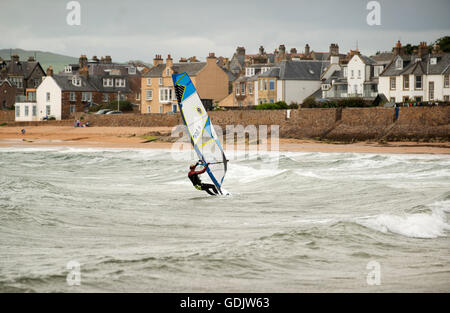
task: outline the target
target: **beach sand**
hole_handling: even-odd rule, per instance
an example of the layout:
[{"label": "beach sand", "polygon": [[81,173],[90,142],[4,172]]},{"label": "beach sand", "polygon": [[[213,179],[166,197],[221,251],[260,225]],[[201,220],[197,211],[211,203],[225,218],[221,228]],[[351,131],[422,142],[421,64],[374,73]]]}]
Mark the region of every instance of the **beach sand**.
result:
[{"label": "beach sand", "polygon": [[[0,127],[0,147],[25,147],[48,146],[89,147],[106,148],[129,148],[170,149],[174,143],[166,141],[172,132],[172,127],[90,127],[52,126],[25,126],[26,132],[23,136],[21,132],[22,127]],[[399,153],[422,154],[450,154],[450,142],[429,143],[421,142],[391,142],[381,143],[375,142],[339,143],[328,143],[320,141],[279,138],[279,151],[317,152],[337,152],[374,153]],[[270,150],[270,143],[267,148]],[[148,139],[158,139],[153,141]],[[153,138],[145,136],[153,136]]]}]

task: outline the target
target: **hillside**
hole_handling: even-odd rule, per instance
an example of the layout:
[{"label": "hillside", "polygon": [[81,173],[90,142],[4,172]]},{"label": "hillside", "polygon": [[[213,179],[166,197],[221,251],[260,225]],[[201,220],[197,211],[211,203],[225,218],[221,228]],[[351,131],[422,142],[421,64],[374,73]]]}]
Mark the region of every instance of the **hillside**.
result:
[{"label": "hillside", "polygon": [[53,68],[55,73],[57,73],[64,69],[65,65],[73,63],[78,63],[78,58],[54,53],[34,50],[12,49],[0,49],[0,57],[6,60],[10,60],[10,54],[18,54],[21,60],[27,60],[29,56],[36,56],[36,58],[40,63],[44,71],[45,71],[50,64]]}]

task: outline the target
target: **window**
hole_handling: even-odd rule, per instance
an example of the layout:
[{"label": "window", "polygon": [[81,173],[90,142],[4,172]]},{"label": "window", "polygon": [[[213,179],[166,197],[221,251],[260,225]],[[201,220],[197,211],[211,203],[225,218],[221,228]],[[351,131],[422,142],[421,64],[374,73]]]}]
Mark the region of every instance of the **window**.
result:
[{"label": "window", "polygon": [[46,95],[46,101],[49,102],[50,100],[50,92],[47,92]]},{"label": "window", "polygon": [[151,89],[147,89],[146,92],[146,99],[147,101],[151,101],[153,96],[153,90]]},{"label": "window", "polygon": [[23,88],[23,78],[21,77],[11,77],[11,81],[13,85],[14,84],[17,88]]},{"label": "window", "polygon": [[169,76],[170,74],[170,70],[168,67],[166,70],[166,76]]},{"label": "window", "polygon": [[161,104],[159,108],[159,113],[163,113],[163,107]]},{"label": "window", "polygon": [[172,110],[173,112],[177,112],[177,105],[175,104],[172,105]]},{"label": "window", "polygon": [[34,105],[32,107],[32,116],[36,116],[37,114],[37,107],[38,106]]},{"label": "window", "polygon": [[159,78],[159,85],[163,85],[163,78]]},{"label": "window", "polygon": [[408,96],[404,96],[403,99],[403,103],[408,103],[409,97]]},{"label": "window", "polygon": [[116,80],[115,78],[115,86],[118,87],[125,87],[125,79],[121,78],[117,78]]},{"label": "window", "polygon": [[395,97],[391,97],[390,100],[391,103],[395,103]]},{"label": "window", "polygon": [[259,80],[259,89],[262,90],[263,90],[263,80]]},{"label": "window", "polygon": [[103,81],[103,86],[106,87],[113,87],[113,79],[111,78],[104,78]]},{"label": "window", "polygon": [[76,110],[76,106],[74,105],[70,105],[70,114],[74,114]]},{"label": "window", "polygon": [[391,77],[390,80],[390,90],[396,90],[396,77]]},{"label": "window", "polygon": [[241,83],[240,85],[240,89],[241,95],[245,95],[245,90],[246,88],[245,83]]},{"label": "window", "polygon": [[136,75],[136,68],[133,66],[132,66],[128,68],[128,74],[134,75],[135,73]]},{"label": "window", "polygon": [[65,66],[64,71],[66,73],[71,73],[72,71],[72,66],[68,65],[69,66]]},{"label": "window", "polygon": [[147,113],[151,113],[151,106],[149,105],[147,105]]},{"label": "window", "polygon": [[85,102],[91,102],[92,100],[92,93],[90,92],[82,92],[82,101]]},{"label": "window", "polygon": [[444,101],[447,102],[449,102],[449,95],[445,95],[444,97]]},{"label": "window", "polygon": [[430,59],[430,64],[432,65],[436,65],[437,63],[437,59],[438,58],[434,57]]},{"label": "window", "polygon": [[403,67],[403,60],[400,58],[399,57],[396,61],[396,69],[402,69]]},{"label": "window", "polygon": [[140,100],[140,93],[136,93],[136,100]]},{"label": "window", "polygon": [[416,97],[415,98],[415,99],[417,103],[422,102],[422,97],[420,96]]},{"label": "window", "polygon": [[429,83],[429,100],[434,100],[434,82],[432,81],[430,82]]},{"label": "window", "polygon": [[269,101],[270,103],[274,103],[274,99],[271,98]]},{"label": "window", "polygon": [[47,116],[51,114],[51,107],[52,106],[48,105],[46,107],[46,114]]},{"label": "window", "polygon": [[351,78],[354,78],[354,70],[351,70]]},{"label": "window", "polygon": [[409,75],[404,75],[403,78],[403,89],[405,90],[409,90]]},{"label": "window", "polygon": [[16,116],[16,117],[20,117],[20,107],[21,106],[17,105],[15,106]]},{"label": "window", "polygon": [[444,88],[449,88],[449,77],[450,75],[445,75],[444,78]]},{"label": "window", "polygon": [[36,101],[36,92],[28,92],[27,97],[28,101]]},{"label": "window", "polygon": [[240,94],[240,87],[238,83],[235,87],[236,92],[236,96],[239,96]]},{"label": "window", "polygon": [[248,86],[248,92],[250,95],[253,94],[253,83],[251,82]]},{"label": "window", "polygon": [[69,99],[69,101],[74,102],[76,101],[76,96],[75,92],[70,92]]},{"label": "window", "polygon": [[415,89],[422,89],[422,76],[416,76],[415,79]]},{"label": "window", "polygon": [[151,78],[147,78],[147,86],[151,86]]},{"label": "window", "polygon": [[358,78],[361,78],[361,70],[358,70]]},{"label": "window", "polygon": [[160,88],[159,91],[159,101],[162,102],[168,102],[172,100],[174,92],[173,94],[172,88]]},{"label": "window", "polygon": [[81,79],[79,77],[75,76],[73,76],[72,79],[72,84],[75,86],[81,86]]},{"label": "window", "polygon": [[24,116],[28,116],[29,114],[29,107],[30,106],[26,105],[24,107],[25,111],[24,109]]},{"label": "window", "polygon": [[264,90],[267,90],[267,80],[264,80]]},{"label": "window", "polygon": [[269,90],[275,90],[275,80],[271,79],[270,81],[269,79]]},{"label": "window", "polygon": [[108,93],[104,93],[103,96],[103,102],[109,102],[109,94]]},{"label": "window", "polygon": [[348,68],[346,67],[344,67],[344,77],[347,77],[348,75]]}]

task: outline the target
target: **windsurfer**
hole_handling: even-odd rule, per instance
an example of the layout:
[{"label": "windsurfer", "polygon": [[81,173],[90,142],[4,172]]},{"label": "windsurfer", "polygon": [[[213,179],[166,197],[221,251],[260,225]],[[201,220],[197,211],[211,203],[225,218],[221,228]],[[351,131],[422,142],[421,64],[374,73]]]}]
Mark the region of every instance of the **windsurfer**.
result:
[{"label": "windsurfer", "polygon": [[188,174],[188,176],[194,186],[197,190],[203,190],[207,192],[208,194],[213,195],[217,195],[218,191],[215,185],[202,183],[199,177],[199,175],[203,174],[207,169],[209,165],[209,163],[206,164],[203,169],[199,171],[195,171],[195,169],[199,164],[199,162],[195,164],[190,165],[190,171]]}]

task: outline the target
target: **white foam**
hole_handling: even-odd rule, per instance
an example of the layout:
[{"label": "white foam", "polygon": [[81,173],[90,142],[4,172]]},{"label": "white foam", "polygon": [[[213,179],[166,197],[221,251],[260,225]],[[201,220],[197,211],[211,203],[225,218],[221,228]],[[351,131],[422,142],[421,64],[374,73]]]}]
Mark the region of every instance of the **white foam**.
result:
[{"label": "white foam", "polygon": [[386,214],[376,216],[357,220],[357,223],[366,227],[385,233],[389,232],[413,238],[432,238],[443,237],[447,235],[446,232],[450,230],[450,226],[447,221],[447,217],[445,212],[450,212],[450,201],[439,201],[430,206],[432,209],[431,213],[423,213],[407,214],[403,216]]}]

